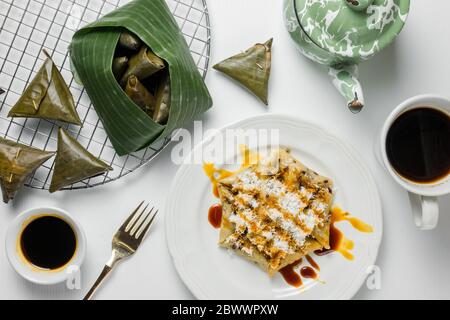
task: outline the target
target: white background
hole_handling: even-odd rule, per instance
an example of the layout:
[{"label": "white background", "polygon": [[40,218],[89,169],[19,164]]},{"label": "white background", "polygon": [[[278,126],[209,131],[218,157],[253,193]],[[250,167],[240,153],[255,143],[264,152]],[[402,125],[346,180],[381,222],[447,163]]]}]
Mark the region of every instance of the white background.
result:
[{"label": "white background", "polygon": [[[214,107],[202,117],[205,128],[217,128],[241,119],[266,112],[285,113],[318,123],[354,145],[366,160],[376,179],[382,198],[384,210],[384,235],[377,264],[382,270],[382,288],[373,292],[363,287],[355,298],[362,299],[375,299],[450,298],[450,211],[450,196],[440,198],[441,216],[438,228],[430,233],[416,230],[411,217],[407,194],[383,171],[374,158],[372,147],[378,130],[392,109],[406,98],[423,93],[436,93],[450,97],[450,18],[450,2],[446,0],[413,0],[409,19],[405,28],[396,42],[374,58],[360,66],[361,80],[365,89],[366,107],[359,115],[353,115],[348,111],[343,100],[329,81],[325,68],[309,61],[298,53],[284,28],[282,18],[282,0],[208,0],[212,26],[212,64],[274,36],[273,67],[270,89],[270,107],[266,108],[252,96],[212,69],[206,80],[214,100]],[[4,239],[7,227],[17,214],[30,207],[43,206],[58,206],[72,213],[85,229],[88,240],[87,256],[82,269],[82,290],[67,291],[64,286],[44,287],[31,284],[20,278],[9,266],[4,250],[0,248],[0,299],[80,299],[96,278],[109,257],[111,238],[117,228],[135,205],[146,198],[162,209],[158,220],[144,245],[134,257],[120,266],[97,294],[97,299],[189,299],[193,298],[178,276],[173,266],[166,246],[163,222],[165,201],[170,201],[169,187],[178,167],[170,161],[170,147],[144,168],[114,183],[90,190],[67,192],[51,195],[45,192],[24,190],[10,206],[0,204],[0,239]]]}]

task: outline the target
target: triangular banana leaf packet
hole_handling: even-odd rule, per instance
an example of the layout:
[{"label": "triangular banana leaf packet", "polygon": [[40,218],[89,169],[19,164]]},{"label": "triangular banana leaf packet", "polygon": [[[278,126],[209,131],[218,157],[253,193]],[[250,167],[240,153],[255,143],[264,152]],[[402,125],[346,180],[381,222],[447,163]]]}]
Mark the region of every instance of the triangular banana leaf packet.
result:
[{"label": "triangular banana leaf packet", "polygon": [[47,152],[8,140],[0,137],[0,184],[3,196],[3,201],[7,203],[14,198],[15,195],[24,184],[31,174],[53,156],[54,152]]},{"label": "triangular banana leaf packet", "polygon": [[114,169],[88,152],[80,143],[69,135],[64,129],[60,128],[58,134],[58,142],[57,153],[54,166],[54,172],[49,191],[53,193],[66,187],[85,179],[97,176]]},{"label": "triangular banana leaf packet", "polygon": [[8,117],[18,117],[37,118],[55,120],[61,121],[81,126],[82,124],[75,107],[74,99],[68,87],[61,74],[49,55],[44,51],[46,58],[44,64],[38,72],[14,107],[9,112]]},{"label": "triangular banana leaf packet", "polygon": [[[167,5],[165,0],[135,0],[112,12],[95,22],[77,31],[72,40],[70,47],[70,55],[74,74],[78,75],[88,94],[118,155],[125,155],[144,148],[158,139],[168,136],[176,129],[193,120],[212,106],[212,99],[192,57],[188,46],[178,26]],[[120,37],[124,31],[128,31],[137,36],[151,51],[155,55],[163,60],[170,72],[171,90],[171,105],[169,117],[166,125],[161,125],[157,123],[128,97],[114,77],[112,70],[112,63]]]},{"label": "triangular banana leaf packet", "polygon": [[267,105],[268,105],[268,87],[271,70],[271,51],[273,40],[272,38],[263,44],[256,44],[244,52],[231,57],[213,66],[213,68],[227,75],[235,80],[248,89]]}]

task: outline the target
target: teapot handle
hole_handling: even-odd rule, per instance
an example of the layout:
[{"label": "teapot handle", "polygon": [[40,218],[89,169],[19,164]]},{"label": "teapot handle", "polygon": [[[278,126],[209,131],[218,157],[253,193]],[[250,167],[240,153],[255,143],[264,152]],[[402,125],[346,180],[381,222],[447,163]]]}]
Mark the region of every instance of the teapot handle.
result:
[{"label": "teapot handle", "polygon": [[347,100],[348,106],[351,112],[356,113],[360,112],[364,106],[364,98],[361,85],[358,79],[359,74],[357,65],[339,65],[330,67],[329,74],[331,76],[333,83],[338,90],[344,97]]}]

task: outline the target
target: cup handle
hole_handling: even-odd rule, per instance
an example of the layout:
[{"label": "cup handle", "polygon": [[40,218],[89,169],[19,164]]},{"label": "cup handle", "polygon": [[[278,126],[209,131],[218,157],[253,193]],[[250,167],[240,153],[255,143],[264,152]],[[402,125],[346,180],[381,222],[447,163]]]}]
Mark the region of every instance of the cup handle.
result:
[{"label": "cup handle", "polygon": [[437,198],[435,197],[422,196],[409,192],[409,197],[412,209],[412,212],[416,226],[422,230],[430,230],[434,229],[437,225],[439,216],[439,208]]}]

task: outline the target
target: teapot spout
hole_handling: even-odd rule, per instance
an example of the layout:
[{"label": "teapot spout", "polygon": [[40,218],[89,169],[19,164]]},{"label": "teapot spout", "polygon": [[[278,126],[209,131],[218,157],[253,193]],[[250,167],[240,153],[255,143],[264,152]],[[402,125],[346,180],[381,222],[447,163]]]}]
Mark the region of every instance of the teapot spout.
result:
[{"label": "teapot spout", "polygon": [[335,86],[341,94],[347,101],[347,105],[352,113],[359,113],[364,106],[364,98],[362,88],[360,83],[358,79],[359,74],[357,65],[339,65],[330,67],[329,73]]}]

